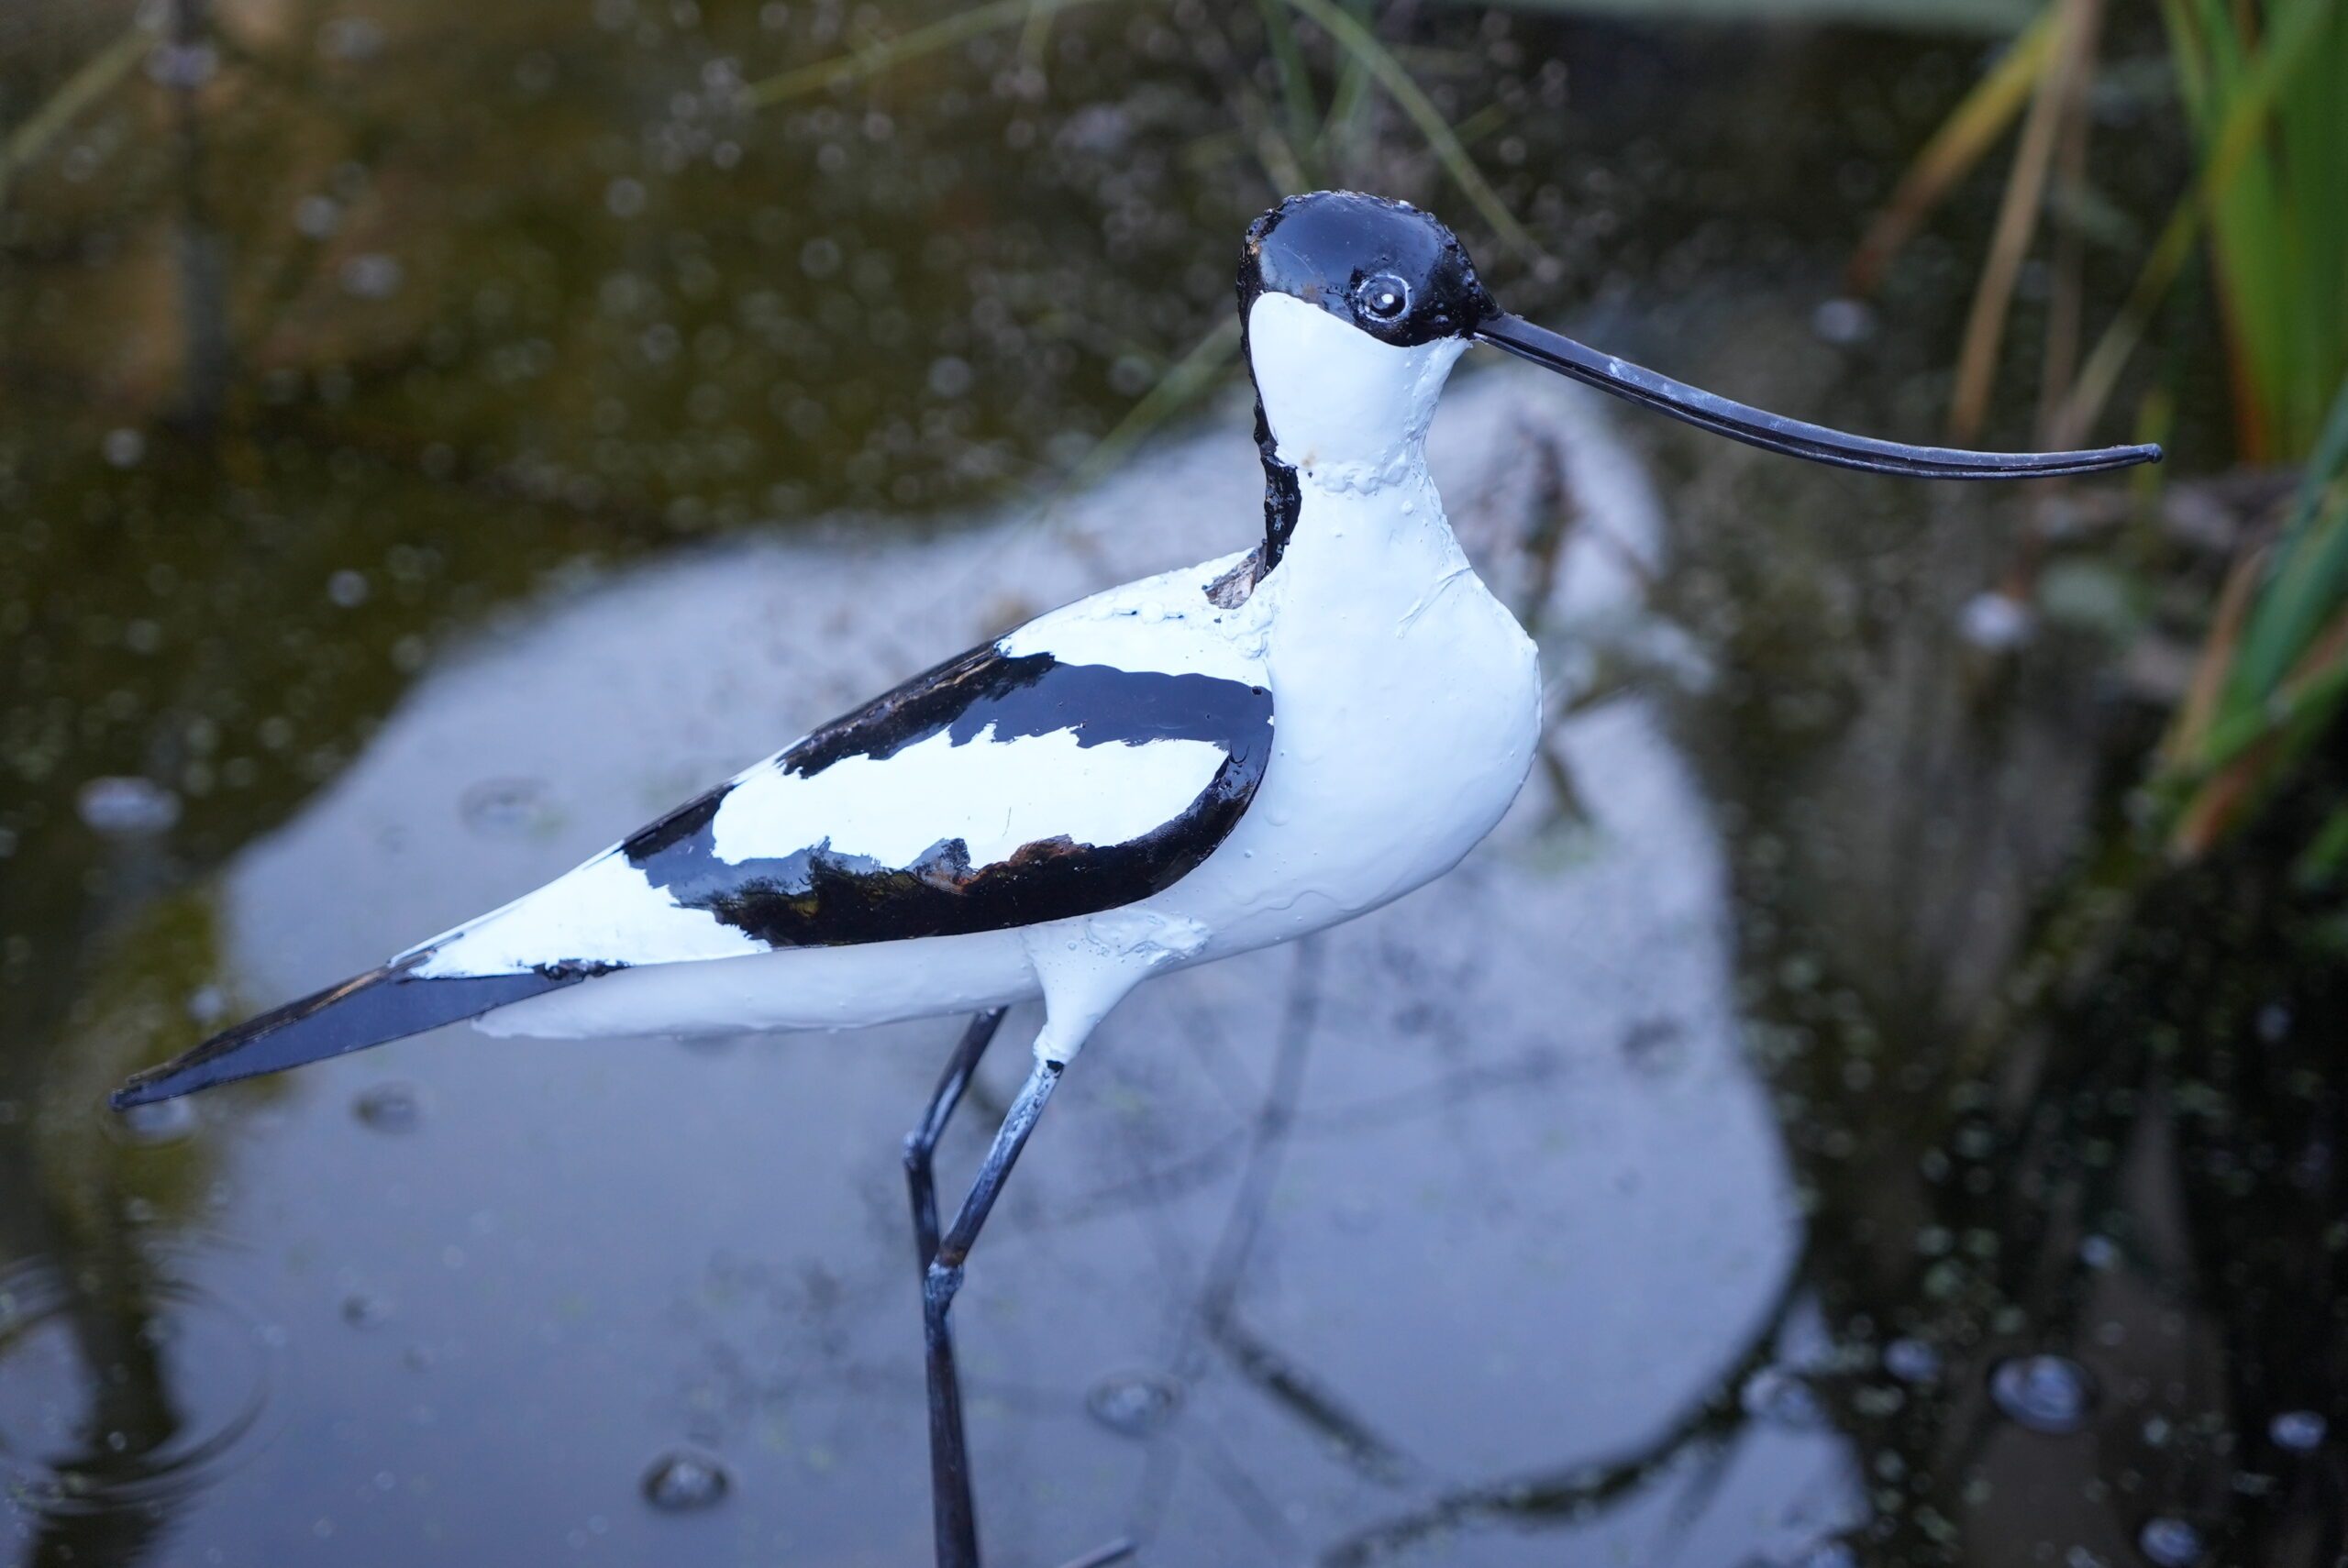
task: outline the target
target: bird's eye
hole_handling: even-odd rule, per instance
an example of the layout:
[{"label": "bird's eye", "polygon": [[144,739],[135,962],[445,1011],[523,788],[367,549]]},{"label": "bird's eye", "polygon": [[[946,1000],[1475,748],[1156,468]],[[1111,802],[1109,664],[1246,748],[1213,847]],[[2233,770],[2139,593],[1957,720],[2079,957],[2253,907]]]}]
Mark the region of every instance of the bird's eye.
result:
[{"label": "bird's eye", "polygon": [[1401,317],[1410,309],[1411,298],[1407,283],[1391,274],[1379,274],[1365,281],[1357,289],[1357,297],[1362,312],[1379,322],[1392,322]]}]

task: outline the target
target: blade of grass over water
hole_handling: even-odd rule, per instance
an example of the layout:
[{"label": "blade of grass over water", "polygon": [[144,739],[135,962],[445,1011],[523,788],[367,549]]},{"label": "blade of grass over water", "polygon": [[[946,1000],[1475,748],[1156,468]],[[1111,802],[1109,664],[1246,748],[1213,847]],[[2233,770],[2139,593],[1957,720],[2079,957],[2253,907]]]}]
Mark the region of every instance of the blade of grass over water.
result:
[{"label": "blade of grass over water", "polygon": [[153,35],[144,24],[134,24],[114,41],[84,62],[0,143],[0,204],[4,204],[17,174],[37,159],[58,134],[128,75],[153,46]]},{"label": "blade of grass over water", "polygon": [[1320,114],[1311,79],[1285,0],[1257,0],[1268,42],[1276,66],[1287,124],[1287,138],[1298,160],[1309,166],[1316,161],[1320,148],[1319,127]]},{"label": "blade of grass over water", "polygon": [[861,80],[991,32],[1018,26],[1034,26],[1056,13],[1097,2],[1093,0],[991,0],[931,24],[850,50],[846,54],[776,74],[743,87],[741,101],[747,107],[766,107],[816,93],[833,85]]},{"label": "blade of grass over water", "polygon": [[1124,461],[1142,440],[1207,390],[1237,355],[1242,332],[1236,314],[1224,318],[1168,370],[1079,462],[1061,489],[1063,494],[1079,491],[1098,482]]},{"label": "blade of grass over water", "polygon": [[2060,0],[2051,15],[2054,43],[2048,65],[2037,73],[2029,109],[1984,268],[1968,316],[1952,401],[1949,428],[1957,445],[1969,444],[1977,437],[1986,415],[2008,310],[2043,207],[2043,197],[2072,86],[2089,70],[2100,28],[2102,0]]},{"label": "blade of grass over water", "polygon": [[2317,627],[2348,601],[2348,381],[2343,381],[2274,553],[2268,579],[2236,664],[2236,697],[2246,701],[2276,685],[2314,640]]},{"label": "blade of grass over water", "polygon": [[2014,40],[1993,69],[1969,91],[1906,170],[1888,202],[1876,214],[1847,267],[1847,285],[1855,293],[1871,293],[1880,282],[1884,270],[1955,184],[1965,177],[2014,123],[2054,56],[2058,37],[2055,10],[2041,14]]},{"label": "blade of grass over water", "polygon": [[1331,0],[1284,0],[1329,36],[1411,119],[1450,179],[1504,244],[1525,259],[1538,263],[1549,259],[1498,198],[1443,115],[1412,76],[1359,19]]},{"label": "blade of grass over water", "polygon": [[[2121,310],[2089,356],[2065,406],[2061,430],[2066,438],[2092,426],[2173,282],[2181,271],[2204,225],[2265,225],[2263,232],[2220,243],[2221,288],[2227,293],[2230,325],[2243,311],[2232,298],[2240,290],[2257,290],[2270,298],[2284,291],[2282,311],[2293,333],[2319,333],[2328,314],[2317,296],[2330,297],[2329,320],[2348,323],[2348,220],[2340,213],[2348,179],[2348,134],[2309,145],[2298,156],[2328,164],[2329,196],[2310,214],[2265,209],[2270,215],[2244,216],[2250,208],[2230,207],[2226,200],[2247,167],[2266,168],[2278,154],[2270,136],[2270,113],[2286,87],[2298,81],[2329,103],[2335,117],[2348,74],[2348,29],[2342,27],[2340,0],[2279,0],[2266,9],[2263,44],[2240,70],[2221,77],[2212,62],[2219,54],[2233,60],[2242,41],[2229,32],[2206,59],[2177,46],[2180,85],[2190,111],[2205,122],[2200,172],[2165,226]],[[2229,250],[2254,255],[2261,244],[2287,251],[2320,235],[2336,247],[2330,274],[2310,268],[2297,292],[2280,276],[2225,271],[2223,257]],[[2285,459],[2312,443],[2315,423],[2311,417],[2298,443],[2259,437],[2244,455]],[[2331,386],[2348,363],[2348,325],[2334,328]],[[2336,52],[2329,69],[2309,70],[2328,48]],[[2180,17],[2180,0],[2169,0],[2169,15]]]},{"label": "blade of grass over water", "polygon": [[2273,547],[2236,566],[2190,694],[2164,748],[2163,780],[2181,795],[2170,834],[2172,847],[2187,856],[2203,853],[2246,817],[2309,746],[2339,720],[2348,691],[2348,380],[2342,380],[2317,448]]}]

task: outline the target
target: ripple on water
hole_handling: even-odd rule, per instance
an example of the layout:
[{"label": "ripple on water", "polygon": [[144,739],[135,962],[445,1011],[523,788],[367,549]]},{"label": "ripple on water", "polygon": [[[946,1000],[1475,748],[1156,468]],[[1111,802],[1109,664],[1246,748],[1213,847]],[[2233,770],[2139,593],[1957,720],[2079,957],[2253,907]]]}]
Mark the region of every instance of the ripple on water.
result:
[{"label": "ripple on water", "polygon": [[1096,1382],[1087,1394],[1087,1408],[1104,1426],[1128,1436],[1146,1436],[1164,1428],[1180,1405],[1181,1386],[1171,1379],[1149,1371],[1113,1374]]},{"label": "ripple on water", "polygon": [[1989,1389],[1994,1403],[2013,1421],[2033,1431],[2058,1435],[2077,1431],[2087,1424],[2095,1399],[2092,1377],[2078,1363],[2058,1355],[2042,1353],[2010,1358],[1998,1364],[1990,1374]]},{"label": "ripple on water", "polygon": [[730,1476],[716,1457],[693,1449],[680,1448],[662,1454],[647,1469],[640,1485],[646,1500],[659,1512],[681,1513],[708,1509],[721,1501],[730,1489]]},{"label": "ripple on water", "polygon": [[463,792],[459,804],[459,817],[469,829],[486,837],[527,838],[546,834],[559,825],[549,789],[543,780],[526,778],[494,778],[475,782]]},{"label": "ripple on water", "polygon": [[[42,1259],[0,1275],[0,1483],[20,1507],[43,1515],[89,1517],[138,1508],[196,1492],[258,1447],[272,1384],[278,1342],[245,1312],[200,1286],[164,1274],[140,1281],[136,1294],[79,1289],[65,1271]],[[121,1345],[120,1360],[93,1367],[83,1351],[92,1344]]]}]

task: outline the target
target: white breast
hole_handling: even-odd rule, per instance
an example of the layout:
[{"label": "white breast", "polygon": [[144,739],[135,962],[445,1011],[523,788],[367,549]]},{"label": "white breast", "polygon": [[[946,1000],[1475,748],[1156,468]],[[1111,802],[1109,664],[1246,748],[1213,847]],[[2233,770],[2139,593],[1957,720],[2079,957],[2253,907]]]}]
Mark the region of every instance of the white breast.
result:
[{"label": "white breast", "polygon": [[1402,481],[1368,493],[1306,487],[1297,533],[1283,565],[1257,591],[1268,613],[1268,664],[1278,712],[1273,756],[1250,812],[1214,856],[1148,904],[1199,920],[1213,933],[1208,957],[1286,939],[1387,903],[1448,870],[1501,820],[1528,775],[1541,727],[1538,654],[1509,612],[1483,587],[1452,537],[1431,481],[1419,467]]}]

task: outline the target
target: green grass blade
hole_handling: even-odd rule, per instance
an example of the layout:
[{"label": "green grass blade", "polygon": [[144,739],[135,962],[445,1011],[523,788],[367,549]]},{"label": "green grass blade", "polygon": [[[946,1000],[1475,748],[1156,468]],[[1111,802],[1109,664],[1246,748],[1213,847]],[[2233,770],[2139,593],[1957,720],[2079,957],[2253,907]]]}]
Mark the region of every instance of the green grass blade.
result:
[{"label": "green grass blade", "polygon": [[1291,153],[1300,165],[1309,168],[1317,164],[1320,113],[1308,71],[1285,0],[1258,0],[1258,7],[1279,84]]},{"label": "green grass blade", "polygon": [[1235,314],[1224,320],[1173,365],[1105,436],[1087,452],[1061,488],[1060,494],[1071,493],[1097,483],[1122,464],[1141,441],[1209,390],[1237,354],[1241,338],[1241,324]]},{"label": "green grass blade", "polygon": [[1451,180],[1503,243],[1527,259],[1546,260],[1545,253],[1500,201],[1441,113],[1394,56],[1359,20],[1331,0],[1284,0],[1332,38],[1411,119]]},{"label": "green grass blade", "polygon": [[1092,0],[990,0],[924,27],[835,57],[747,84],[740,100],[747,107],[766,107],[816,93],[835,84],[863,80],[915,59],[942,50],[992,31],[1036,23],[1054,14],[1096,2]]},{"label": "green grass blade", "polygon": [[2275,96],[2308,61],[2337,0],[2298,0],[2276,9],[2279,17],[2235,88],[2219,92],[2226,100],[2222,116],[2207,140],[2201,168],[2191,189],[2171,214],[2118,315],[2086,361],[2058,423],[2066,439],[2075,440],[2095,423],[2153,315],[2190,255],[2195,237],[2216,211],[2254,154],[2260,151]]},{"label": "green grass blade", "polygon": [[2243,706],[2261,706],[2298,664],[2318,632],[2348,601],[2348,381],[2342,382],[2294,502],[2235,663],[2229,696]]},{"label": "green grass blade", "polygon": [[144,26],[135,24],[78,68],[55,92],[0,142],[0,203],[4,203],[16,174],[39,158],[50,141],[83,113],[126,78],[152,46],[152,36]]}]

